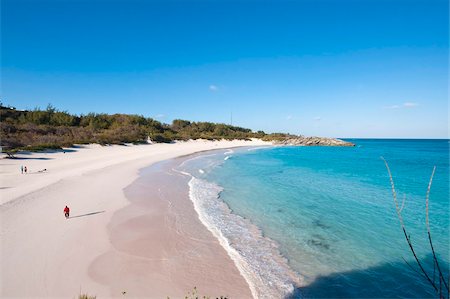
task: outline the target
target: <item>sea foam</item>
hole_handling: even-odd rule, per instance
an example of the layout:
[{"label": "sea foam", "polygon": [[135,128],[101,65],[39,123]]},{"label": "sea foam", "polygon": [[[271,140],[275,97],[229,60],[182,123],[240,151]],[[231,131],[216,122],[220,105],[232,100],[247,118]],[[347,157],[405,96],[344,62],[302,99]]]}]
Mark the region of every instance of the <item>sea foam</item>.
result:
[{"label": "sea foam", "polygon": [[286,259],[280,254],[277,243],[264,236],[259,228],[248,220],[233,213],[228,206],[220,198],[221,187],[211,182],[191,176],[189,183],[190,190],[189,195],[200,220],[210,230],[230,256],[249,285],[254,298],[282,298],[292,294],[296,286],[300,285],[303,279],[289,267]]}]

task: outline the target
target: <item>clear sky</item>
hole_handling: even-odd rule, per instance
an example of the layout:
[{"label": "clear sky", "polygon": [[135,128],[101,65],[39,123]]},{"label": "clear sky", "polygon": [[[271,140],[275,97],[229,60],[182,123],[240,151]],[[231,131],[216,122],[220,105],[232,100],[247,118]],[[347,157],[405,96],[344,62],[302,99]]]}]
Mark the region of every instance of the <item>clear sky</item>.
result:
[{"label": "clear sky", "polygon": [[199,121],[228,122],[233,112],[233,124],[267,132],[281,131],[299,134],[338,137],[448,138],[449,9],[447,0],[376,0],[221,1],[81,0],[1,0],[1,102],[19,109],[44,108],[50,103],[59,109],[78,114],[93,112],[141,114],[168,123],[177,118]]}]

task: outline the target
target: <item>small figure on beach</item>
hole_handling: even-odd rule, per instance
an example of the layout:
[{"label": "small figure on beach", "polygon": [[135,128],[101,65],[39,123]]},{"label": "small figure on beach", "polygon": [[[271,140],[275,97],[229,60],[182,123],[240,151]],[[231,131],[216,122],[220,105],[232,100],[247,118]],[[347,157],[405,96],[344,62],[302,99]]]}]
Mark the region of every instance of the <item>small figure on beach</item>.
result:
[{"label": "small figure on beach", "polygon": [[24,171],[24,167],[25,166],[21,165],[21,172],[23,175]]},{"label": "small figure on beach", "polygon": [[68,206],[66,205],[64,209],[64,214],[67,220],[69,217],[70,210]]},{"label": "small figure on beach", "polygon": [[48,170],[46,168],[38,171],[39,173],[46,172]]},{"label": "small figure on beach", "polygon": [[24,166],[24,173],[27,174],[27,168],[28,167]]}]

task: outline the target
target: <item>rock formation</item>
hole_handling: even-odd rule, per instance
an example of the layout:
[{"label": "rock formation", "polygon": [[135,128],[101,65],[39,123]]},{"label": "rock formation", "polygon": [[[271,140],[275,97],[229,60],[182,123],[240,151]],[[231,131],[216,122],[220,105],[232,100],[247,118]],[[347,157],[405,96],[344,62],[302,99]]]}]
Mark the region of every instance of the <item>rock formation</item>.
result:
[{"label": "rock formation", "polygon": [[283,140],[278,140],[272,142],[277,145],[302,146],[356,146],[353,143],[334,138],[316,137],[311,137],[300,136],[292,138],[287,138]]}]

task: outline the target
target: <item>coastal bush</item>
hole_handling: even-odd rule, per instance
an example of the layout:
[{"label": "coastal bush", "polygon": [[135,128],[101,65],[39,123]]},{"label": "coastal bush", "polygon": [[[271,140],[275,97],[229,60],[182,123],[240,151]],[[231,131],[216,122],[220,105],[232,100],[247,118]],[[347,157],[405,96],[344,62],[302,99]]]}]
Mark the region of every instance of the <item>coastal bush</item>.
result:
[{"label": "coastal bush", "polygon": [[21,111],[9,106],[5,106],[0,102],[0,130],[1,134],[0,143],[3,151],[31,150],[66,147],[76,144],[98,143],[103,144],[145,143],[149,137],[154,142],[168,143],[178,140],[200,139],[213,140],[231,140],[235,139],[248,140],[252,138],[261,138],[268,141],[279,140],[294,136],[285,133],[267,134],[263,131],[253,132],[249,129],[231,125],[208,122],[193,122],[176,118],[171,124],[165,124],[151,118],[147,118],[141,115],[90,113],[83,115],[73,115],[65,111],[60,111],[49,104],[45,110],[37,109]]},{"label": "coastal bush", "polygon": [[162,143],[169,143],[173,140],[161,134],[154,134],[150,137],[153,142]]},{"label": "coastal bush", "polygon": [[264,135],[261,137],[260,138],[265,141],[277,141],[286,140],[286,139],[298,137],[299,136],[283,133],[271,133],[273,134],[268,134]]},{"label": "coastal bush", "polygon": [[177,131],[179,131],[189,126],[190,126],[191,122],[189,121],[178,119],[174,119],[172,123],[172,128]]}]

